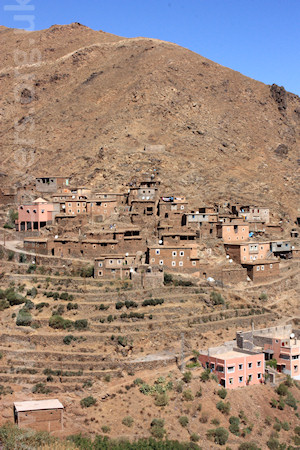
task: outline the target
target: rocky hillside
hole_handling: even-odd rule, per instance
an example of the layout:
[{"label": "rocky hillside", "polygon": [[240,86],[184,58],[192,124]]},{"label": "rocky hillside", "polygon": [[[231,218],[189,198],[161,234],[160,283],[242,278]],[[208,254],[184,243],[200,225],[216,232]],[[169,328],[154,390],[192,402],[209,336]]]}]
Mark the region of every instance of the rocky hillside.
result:
[{"label": "rocky hillside", "polygon": [[215,63],[186,49],[171,43],[141,37],[128,39],[93,30],[76,23],[65,26],[53,26],[47,30],[19,33],[12,29],[0,27],[0,90],[1,180],[2,184],[27,181],[38,174],[66,174],[73,177],[74,182],[85,183],[105,188],[122,188],[132,174],[151,169],[158,169],[167,192],[185,193],[196,203],[219,200],[249,201],[272,206],[281,216],[287,214],[293,221],[297,214],[297,199],[299,195],[299,179],[297,175],[299,164],[300,98],[275,85],[268,86]]}]

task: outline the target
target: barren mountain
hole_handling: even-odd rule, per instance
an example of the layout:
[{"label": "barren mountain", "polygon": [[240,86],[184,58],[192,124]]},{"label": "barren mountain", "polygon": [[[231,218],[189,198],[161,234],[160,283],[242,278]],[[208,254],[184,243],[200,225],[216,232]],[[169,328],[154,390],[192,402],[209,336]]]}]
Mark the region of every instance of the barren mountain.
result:
[{"label": "barren mountain", "polygon": [[[11,185],[17,181],[24,182],[39,174],[65,174],[71,176],[75,183],[89,184],[107,189],[121,189],[133,174],[155,169],[160,173],[166,192],[186,193],[195,204],[212,201],[247,201],[270,206],[281,216],[287,214],[294,220],[297,214],[299,191],[299,180],[300,98],[275,85],[270,86],[246,77],[175,44],[141,37],[128,39],[93,30],[76,23],[65,26],[53,26],[47,30],[26,32],[0,27],[0,93],[1,173],[8,175],[0,177],[2,185]],[[150,145],[161,145],[157,147],[144,147]]]}]

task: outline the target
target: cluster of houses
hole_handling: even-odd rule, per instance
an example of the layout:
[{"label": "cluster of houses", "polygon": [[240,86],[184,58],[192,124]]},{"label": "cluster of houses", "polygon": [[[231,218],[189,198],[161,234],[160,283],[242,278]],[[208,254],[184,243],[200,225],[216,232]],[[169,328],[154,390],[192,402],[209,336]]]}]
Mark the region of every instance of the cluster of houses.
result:
[{"label": "cluster of houses", "polygon": [[[290,376],[296,380],[300,380],[300,349],[299,330],[293,330],[291,325],[270,328],[236,333],[236,341],[225,342],[223,346],[211,348],[200,352],[198,358],[202,366],[207,369],[216,374],[221,385],[226,388],[231,389],[244,386],[264,383],[265,373],[269,373],[273,380],[276,371]],[[273,363],[274,371],[269,367],[265,367],[271,359]]]},{"label": "cluster of houses", "polygon": [[[179,195],[164,195],[157,172],[142,174],[139,179],[134,178],[129,182],[125,191],[116,193],[83,187],[72,187],[68,177],[44,177],[36,178],[35,186],[20,188],[18,195],[18,218],[16,222],[16,229],[24,241],[24,249],[31,252],[62,258],[81,258],[94,261],[94,275],[98,278],[133,278],[135,273],[147,273],[160,279],[159,273],[164,271],[219,280],[224,283],[246,281],[250,279],[254,282],[278,277],[280,258],[298,257],[300,252],[293,247],[290,240],[283,239],[282,223],[271,223],[269,208],[247,205],[209,205],[191,209],[185,196]],[[219,246],[220,242],[223,246],[223,257],[216,262],[211,258],[215,245]],[[34,195],[39,198],[29,202],[25,200]],[[203,243],[210,245],[203,252]],[[295,228],[293,237],[299,237]]]}]

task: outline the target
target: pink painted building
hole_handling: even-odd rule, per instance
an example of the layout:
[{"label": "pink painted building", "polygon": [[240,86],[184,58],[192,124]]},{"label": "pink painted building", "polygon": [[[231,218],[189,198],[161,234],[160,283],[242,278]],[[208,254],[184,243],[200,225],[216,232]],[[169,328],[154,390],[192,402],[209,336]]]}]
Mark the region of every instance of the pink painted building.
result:
[{"label": "pink painted building", "polygon": [[231,243],[245,241],[249,240],[249,224],[245,223],[236,220],[229,223],[217,224],[217,237],[222,238],[225,243]]},{"label": "pink painted building", "polygon": [[43,198],[39,198],[32,203],[33,204],[21,205],[18,208],[18,218],[16,221],[16,231],[40,231],[40,229],[48,224],[51,224],[53,220],[54,206],[52,203],[47,203]]},{"label": "pink painted building", "polygon": [[207,351],[200,353],[198,358],[203,367],[211,370],[218,378],[220,384],[227,389],[232,389],[248,385],[262,384],[265,370],[264,354],[244,350],[222,347],[208,349]]},{"label": "pink painted building", "polygon": [[272,337],[271,342],[265,342],[263,348],[266,353],[270,354],[272,359],[276,359],[277,363],[277,370],[283,373],[288,374],[295,379],[300,380],[300,340],[295,338],[280,336]]}]

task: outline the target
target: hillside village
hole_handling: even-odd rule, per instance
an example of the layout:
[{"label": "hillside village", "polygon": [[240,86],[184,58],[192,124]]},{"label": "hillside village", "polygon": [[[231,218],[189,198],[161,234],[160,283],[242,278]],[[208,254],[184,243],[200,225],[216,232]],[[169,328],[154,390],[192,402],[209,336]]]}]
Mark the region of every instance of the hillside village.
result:
[{"label": "hillside village", "polygon": [[[267,205],[221,204],[206,204],[204,199],[195,207],[190,206],[187,198],[179,193],[165,192],[159,174],[155,170],[130,178],[123,191],[113,192],[73,185],[71,178],[45,176],[36,178],[34,182],[1,193],[2,223],[1,289],[2,333],[0,375],[5,401],[2,417],[13,420],[11,413],[12,401],[7,399],[8,392],[14,392],[14,421],[20,428],[29,427],[39,430],[49,430],[57,436],[64,436],[77,431],[72,418],[77,417],[76,404],[87,401],[84,395],[91,390],[99,393],[99,401],[113,408],[114,398],[134,372],[142,373],[150,383],[155,375],[175,377],[192,369],[194,378],[202,382],[211,378],[226,392],[243,389],[271,389],[284,382],[286,375],[296,383],[300,378],[299,286],[297,280],[300,254],[299,243],[300,218],[290,221],[279,217]],[[188,433],[207,445],[208,429],[201,434],[195,426]],[[88,414],[82,428],[88,432],[94,428]],[[134,380],[142,396],[146,385]],[[182,434],[170,431],[169,438],[182,439]],[[286,306],[282,300],[281,286],[286,286]],[[135,438],[146,436],[135,431]],[[111,387],[104,387],[113,379]],[[160,394],[153,390],[157,400]]]},{"label": "hillside village", "polygon": [[187,197],[174,193],[164,193],[159,176],[155,170],[151,173],[132,178],[123,192],[104,192],[86,187],[74,187],[67,177],[46,177],[36,178],[36,182],[17,189],[18,217],[15,222],[17,235],[23,242],[23,250],[37,255],[41,254],[61,258],[80,258],[93,261],[95,279],[129,279],[144,286],[153,284],[162,285],[163,271],[224,284],[251,282],[255,283],[265,279],[276,280],[280,275],[280,260],[291,258],[300,258],[299,237],[299,216],[293,225],[273,216],[269,208],[264,205],[214,204],[205,204],[205,200],[194,209],[190,209]]}]

